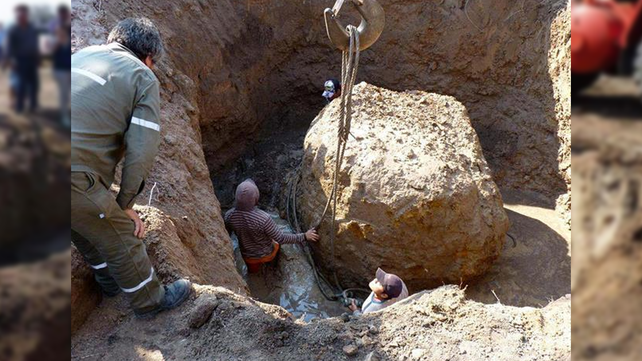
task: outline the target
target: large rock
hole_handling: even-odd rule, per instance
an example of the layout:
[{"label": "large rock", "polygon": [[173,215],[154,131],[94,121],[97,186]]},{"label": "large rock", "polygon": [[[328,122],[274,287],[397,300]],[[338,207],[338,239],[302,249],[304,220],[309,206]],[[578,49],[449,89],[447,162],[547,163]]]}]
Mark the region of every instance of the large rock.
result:
[{"label": "large rock", "polygon": [[[354,88],[354,114],[351,131],[339,179],[339,192],[337,215],[336,261],[340,278],[345,285],[360,285],[372,278],[378,266],[402,277],[410,288],[415,290],[447,282],[457,282],[483,274],[500,254],[508,226],[508,219],[503,209],[501,196],[493,180],[464,106],[452,97],[416,91],[400,93],[361,83]],[[306,137],[299,197],[299,208],[305,223],[310,226],[318,222],[327,199],[331,192],[335,160],[339,101],[334,101],[314,120]],[[331,219],[329,215],[321,224],[321,240],[315,248],[327,271],[331,262],[330,225]]]}]

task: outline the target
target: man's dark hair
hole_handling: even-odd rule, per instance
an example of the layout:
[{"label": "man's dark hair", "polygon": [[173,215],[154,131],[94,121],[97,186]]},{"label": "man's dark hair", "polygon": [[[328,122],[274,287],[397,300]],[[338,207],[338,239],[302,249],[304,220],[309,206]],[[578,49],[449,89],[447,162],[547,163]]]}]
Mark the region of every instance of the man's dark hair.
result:
[{"label": "man's dark hair", "polygon": [[15,7],[15,11],[20,12],[29,12],[29,7],[25,4],[19,4]]},{"label": "man's dark hair", "polygon": [[57,8],[58,14],[62,14],[66,15],[70,13],[70,8],[66,5],[63,4],[63,5],[58,6],[58,10]]},{"label": "man's dark hair", "polygon": [[155,63],[163,56],[164,49],[160,33],[152,21],[146,18],[129,18],[119,22],[111,31],[106,42],[111,43],[116,42],[126,47],[131,51],[143,62],[149,55]]}]

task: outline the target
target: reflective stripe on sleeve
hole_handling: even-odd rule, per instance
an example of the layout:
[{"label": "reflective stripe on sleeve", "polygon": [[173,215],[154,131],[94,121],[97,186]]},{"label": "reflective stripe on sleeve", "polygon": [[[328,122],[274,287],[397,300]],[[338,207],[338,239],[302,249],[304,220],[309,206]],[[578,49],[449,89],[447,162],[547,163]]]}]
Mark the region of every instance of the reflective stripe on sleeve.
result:
[{"label": "reflective stripe on sleeve", "polygon": [[83,69],[77,68],[72,68],[71,71],[73,73],[79,74],[87,77],[93,80],[98,83],[102,86],[106,83],[105,79],[89,71]]},{"label": "reflective stripe on sleeve", "polygon": [[135,292],[139,290],[143,287],[153,279],[153,276],[154,270],[152,266],[149,277],[136,286],[132,288],[122,288],[123,291],[127,293],[131,293]]},{"label": "reflective stripe on sleeve", "polygon": [[100,269],[107,268],[107,263],[103,262],[105,263],[103,263],[96,265],[90,265],[90,267],[97,270]]},{"label": "reflective stripe on sleeve", "polygon": [[155,130],[156,131],[160,131],[160,127],[158,124],[135,117],[132,117],[131,124],[135,124],[144,127]]}]

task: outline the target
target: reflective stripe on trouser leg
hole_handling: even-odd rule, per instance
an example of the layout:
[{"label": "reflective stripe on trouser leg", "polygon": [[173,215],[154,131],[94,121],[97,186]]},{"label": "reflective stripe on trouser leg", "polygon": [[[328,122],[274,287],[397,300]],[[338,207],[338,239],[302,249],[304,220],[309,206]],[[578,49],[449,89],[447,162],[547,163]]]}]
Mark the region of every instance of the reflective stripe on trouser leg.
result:
[{"label": "reflective stripe on trouser leg", "polygon": [[133,293],[139,290],[147,284],[153,280],[154,272],[153,266],[150,271],[149,277],[144,280],[140,283],[134,287],[130,288],[123,288],[122,290],[127,293]]},{"label": "reflective stripe on trouser leg", "polygon": [[107,264],[102,256],[94,246],[89,241],[73,230],[71,231],[72,237],[72,241],[92,270],[96,281],[106,294],[117,294],[120,288],[109,272]]},{"label": "reflective stripe on trouser leg", "polygon": [[[71,216],[72,229],[80,234],[89,241],[103,257],[108,266],[109,273],[126,293],[130,299],[132,308],[140,312],[144,312],[157,308],[160,304],[164,296],[164,290],[158,280],[155,272],[151,272],[152,267],[143,242],[134,236],[134,225],[127,215],[122,211],[109,191],[99,182],[88,191],[81,191],[89,188],[88,184],[83,184],[82,173],[72,173],[72,192],[71,196],[72,206]],[[133,290],[130,293],[124,290]]]}]

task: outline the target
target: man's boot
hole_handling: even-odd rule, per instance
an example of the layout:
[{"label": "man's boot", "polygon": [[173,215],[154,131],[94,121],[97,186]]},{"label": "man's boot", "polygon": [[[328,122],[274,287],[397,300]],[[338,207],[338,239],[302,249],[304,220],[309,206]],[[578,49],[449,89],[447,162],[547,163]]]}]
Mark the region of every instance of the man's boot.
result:
[{"label": "man's boot", "polygon": [[192,288],[191,284],[188,280],[180,279],[168,285],[164,285],[165,292],[164,297],[160,305],[155,309],[144,312],[134,312],[137,317],[143,319],[151,318],[161,311],[168,310],[175,308],[184,302],[190,295]]},{"label": "man's boot", "polygon": [[169,310],[174,308],[178,306],[184,302],[189,296],[191,292],[192,288],[191,283],[187,280],[183,279],[179,279],[171,284],[164,286],[165,290],[165,295],[163,301],[161,305],[162,310]]}]

